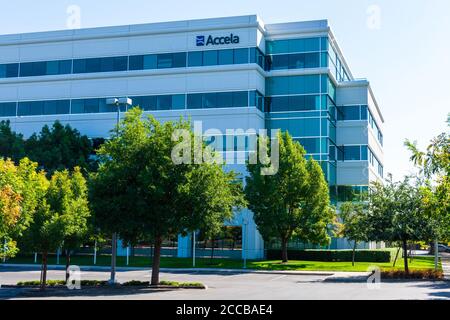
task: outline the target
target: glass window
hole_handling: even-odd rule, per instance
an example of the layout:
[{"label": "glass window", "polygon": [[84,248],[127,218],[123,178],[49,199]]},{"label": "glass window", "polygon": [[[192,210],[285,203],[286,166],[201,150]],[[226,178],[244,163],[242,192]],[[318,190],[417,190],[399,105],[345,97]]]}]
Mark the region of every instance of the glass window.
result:
[{"label": "glass window", "polygon": [[18,63],[14,63],[12,64],[1,64],[0,67],[0,78],[7,78],[14,77],[18,77],[19,64]]},{"label": "glass window", "polygon": [[271,77],[266,79],[266,88],[268,95],[287,95],[290,93],[289,90],[289,77]]},{"label": "glass window", "polygon": [[162,95],[157,97],[157,110],[170,110],[172,107],[172,96],[170,95]]},{"label": "glass window", "polygon": [[234,49],[234,64],[244,64],[248,63],[248,49]]},{"label": "glass window", "polygon": [[73,73],[85,73],[86,71],[86,59],[77,59],[73,61]]},{"label": "glass window", "polygon": [[158,55],[145,55],[143,58],[143,69],[147,70],[156,69],[157,69],[158,65]]},{"label": "glass window", "polygon": [[204,51],[203,60],[203,64],[204,66],[208,66],[217,65],[218,63],[218,54],[216,50],[212,50],[208,51]]},{"label": "glass window", "polygon": [[63,60],[59,61],[59,74],[71,74],[72,72],[72,60]]},{"label": "glass window", "polygon": [[360,120],[360,106],[344,106],[343,108],[344,116],[344,120]]},{"label": "glass window", "polygon": [[69,114],[70,112],[70,100],[58,100],[54,101],[45,101],[44,103],[43,110],[43,114],[45,115],[60,114]]},{"label": "glass window", "polygon": [[46,65],[46,70],[45,74],[48,75],[55,75],[59,74],[59,62],[57,61],[48,61]]},{"label": "glass window", "polygon": [[336,146],[332,145],[330,145],[329,149],[329,153],[330,161],[336,161]]},{"label": "glass window", "polygon": [[135,56],[130,56],[129,59],[129,70],[143,70],[144,68],[144,56],[142,55],[139,55]]},{"label": "glass window", "polygon": [[85,99],[84,102],[84,113],[98,113],[99,111],[99,99]]},{"label": "glass window", "polygon": [[42,101],[33,101],[31,102],[19,102],[18,107],[18,116],[43,115],[43,110],[44,102]]},{"label": "glass window", "polygon": [[157,108],[157,96],[145,96],[141,97],[141,104],[142,102],[141,108],[145,111],[149,111],[158,109]]},{"label": "glass window", "polygon": [[184,52],[180,52],[178,53],[173,53],[172,55],[173,63],[172,61],[172,66],[173,68],[177,68],[186,67],[186,53]]},{"label": "glass window", "polygon": [[277,70],[288,69],[289,65],[289,55],[273,55],[275,56],[270,56],[270,69],[273,70]]},{"label": "glass window", "polygon": [[77,114],[84,113],[84,99],[77,99],[71,101],[71,113],[73,114]]},{"label": "glass window", "polygon": [[[106,104],[106,99],[104,98],[100,99],[99,100],[99,111],[100,113],[117,112],[117,110],[116,106]],[[125,112],[124,106],[120,106],[121,112]],[[134,99],[133,102],[134,104]]]},{"label": "glass window", "polygon": [[204,95],[204,103],[203,107],[206,108],[216,108],[217,104],[217,94],[215,93],[207,93],[205,94]]},{"label": "glass window", "polygon": [[266,44],[266,49],[267,53],[271,54],[272,52],[273,54],[280,53],[285,53],[289,52],[289,40],[279,40],[275,41],[268,41]]},{"label": "glass window", "polygon": [[290,105],[289,101],[290,97],[288,96],[283,96],[281,97],[274,97],[270,98],[269,102],[270,108],[270,112],[285,112],[290,110],[289,105]]},{"label": "glass window", "polygon": [[362,107],[361,105],[361,120],[367,120],[368,118],[368,107],[367,105],[363,105]]},{"label": "glass window", "polygon": [[320,38],[307,38],[303,39],[297,39],[289,40],[289,52],[302,52],[319,51],[320,49]]},{"label": "glass window", "polygon": [[248,93],[247,91],[243,91],[241,92],[233,92],[233,107],[247,107],[248,105]]},{"label": "glass window", "polygon": [[226,65],[233,64],[233,50],[231,49],[229,50],[222,50],[218,51],[218,64],[221,65]]},{"label": "glass window", "polygon": [[307,154],[319,154],[320,152],[320,139],[318,138],[300,138],[295,140],[299,141],[301,145],[305,148]]},{"label": "glass window", "polygon": [[232,107],[233,105],[233,93],[231,92],[223,92],[217,94],[217,107],[219,108],[223,108]]},{"label": "glass window", "polygon": [[128,68],[128,58],[127,56],[124,56],[120,57],[116,57],[112,58],[113,62],[113,69],[107,71],[126,71]]},{"label": "glass window", "polygon": [[185,95],[183,94],[179,94],[181,95],[173,95],[172,98],[172,109],[185,109],[185,104],[186,106],[185,99]]},{"label": "glass window", "polygon": [[84,72],[87,73],[96,72],[100,72],[102,67],[101,59],[99,58],[94,58],[92,59],[86,59],[85,65],[86,67]]},{"label": "glass window", "polygon": [[368,146],[361,146],[361,160],[363,161],[367,161],[368,159]]},{"label": "glass window", "polygon": [[46,74],[46,69],[47,63],[45,62],[31,62],[27,63],[21,63],[20,68],[20,77],[37,76],[41,76]]},{"label": "glass window", "polygon": [[202,104],[203,98],[203,94],[188,94],[187,99],[187,108],[190,109],[201,109],[203,106],[203,102]]},{"label": "glass window", "polygon": [[188,57],[188,63],[189,67],[202,66],[203,64],[203,52],[199,51],[195,51],[197,52],[189,52]]},{"label": "glass window", "polygon": [[16,103],[14,102],[10,102],[12,103],[0,103],[0,117],[3,117],[16,116]]},{"label": "glass window", "polygon": [[345,146],[344,149],[344,160],[347,161],[357,161],[361,160],[360,150],[360,146]]},{"label": "glass window", "polygon": [[259,48],[250,48],[250,63],[255,63],[259,65],[260,67],[264,69],[265,67],[265,57],[263,53],[261,52]]},{"label": "glass window", "polygon": [[169,54],[158,54],[157,57],[157,67],[158,69],[165,68],[172,68],[173,60],[172,54],[168,53]]},{"label": "glass window", "polygon": [[288,77],[289,79],[289,93],[292,94],[316,93],[320,93],[320,77],[317,75],[308,75],[304,76],[298,76]]}]

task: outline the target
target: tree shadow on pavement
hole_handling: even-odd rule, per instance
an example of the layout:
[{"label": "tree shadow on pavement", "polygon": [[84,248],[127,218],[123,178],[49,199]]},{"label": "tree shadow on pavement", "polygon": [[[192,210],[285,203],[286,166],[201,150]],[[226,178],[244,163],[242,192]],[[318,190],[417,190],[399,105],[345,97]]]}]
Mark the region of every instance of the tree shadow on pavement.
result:
[{"label": "tree shadow on pavement", "polygon": [[43,291],[37,288],[24,288],[8,289],[11,294],[10,298],[50,298],[48,299],[57,298],[68,298],[101,297],[124,296],[159,293],[163,292],[185,290],[202,290],[200,289],[186,289],[176,288],[172,289],[168,288],[135,287],[134,287],[83,287],[79,290],[70,290],[66,288],[61,288],[49,287]]}]

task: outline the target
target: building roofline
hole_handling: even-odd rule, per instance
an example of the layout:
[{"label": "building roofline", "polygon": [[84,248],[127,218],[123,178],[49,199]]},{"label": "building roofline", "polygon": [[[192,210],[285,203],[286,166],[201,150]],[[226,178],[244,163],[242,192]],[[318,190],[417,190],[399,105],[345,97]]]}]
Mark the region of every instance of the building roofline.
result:
[{"label": "building roofline", "polygon": [[331,39],[330,44],[336,49],[338,54],[340,55],[341,61],[342,62],[349,73],[349,77],[353,80],[355,79],[351,70],[351,69],[348,64],[340,46],[339,45],[333,32],[331,29],[331,27],[328,27],[328,31],[330,39]]},{"label": "building roofline", "polygon": [[224,17],[202,19],[162,22],[142,24],[135,24],[115,26],[109,26],[88,28],[65,30],[48,31],[24,33],[0,35],[0,45],[15,45],[45,42],[54,42],[80,40],[103,38],[110,38],[156,34],[164,34],[213,30],[254,27],[258,28],[262,32],[264,32],[264,24],[261,18],[256,15],[246,15],[242,16]]}]

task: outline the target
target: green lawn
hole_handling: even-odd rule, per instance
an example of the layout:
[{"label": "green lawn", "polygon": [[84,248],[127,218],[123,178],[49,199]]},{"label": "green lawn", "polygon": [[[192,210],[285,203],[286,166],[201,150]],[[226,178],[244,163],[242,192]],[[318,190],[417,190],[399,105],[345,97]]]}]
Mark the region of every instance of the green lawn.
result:
[{"label": "green lawn", "polygon": [[[304,261],[290,261],[284,264],[279,261],[249,261],[247,263],[247,269],[268,270],[285,270],[308,271],[343,271],[347,272],[356,271],[366,271],[371,266],[377,266],[384,270],[393,269],[392,263],[375,263],[357,262],[353,268],[350,262],[326,262]],[[216,268],[239,269],[243,268],[243,260],[218,259],[196,258],[196,267],[201,268]],[[161,262],[161,268],[192,268],[192,258],[180,258],[162,257]],[[431,256],[422,256],[420,257],[415,257],[410,264],[410,269],[434,269],[434,258]],[[130,267],[147,267],[151,266],[151,258],[139,256],[137,257],[130,257]],[[83,266],[88,266],[93,265],[93,260],[92,256],[73,256],[71,260],[71,264]],[[20,256],[7,261],[7,263],[14,264],[34,264],[34,256]],[[110,256],[99,256],[97,259],[97,266],[110,266]],[[126,257],[118,257],[117,262],[117,266],[121,267],[126,266]],[[395,269],[403,270],[403,259],[398,259]],[[49,256],[49,264],[56,264],[56,256]],[[61,256],[60,261],[61,266],[65,264],[65,258]],[[38,263],[40,263],[40,256],[38,256]]]}]

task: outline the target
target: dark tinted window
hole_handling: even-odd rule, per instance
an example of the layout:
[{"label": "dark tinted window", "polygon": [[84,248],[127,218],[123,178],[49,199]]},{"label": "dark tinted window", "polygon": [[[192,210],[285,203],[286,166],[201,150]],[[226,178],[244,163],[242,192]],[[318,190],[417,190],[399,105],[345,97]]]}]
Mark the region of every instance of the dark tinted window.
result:
[{"label": "dark tinted window", "polygon": [[246,92],[233,92],[233,107],[244,107],[248,106],[248,92],[244,91]]},{"label": "dark tinted window", "polygon": [[172,109],[172,96],[170,95],[163,95],[157,97],[157,110],[168,110]]},{"label": "dark tinted window", "polygon": [[202,66],[203,64],[203,52],[199,51],[200,52],[189,52],[188,57],[188,63],[189,67]]},{"label": "dark tinted window", "polygon": [[361,160],[360,150],[360,146],[345,146],[344,149],[344,160],[347,161],[356,161]]},{"label": "dark tinted window", "polygon": [[44,102],[42,101],[36,101],[32,102],[19,102],[18,109],[18,115],[20,116],[35,115],[42,115],[43,113]]},{"label": "dark tinted window", "polygon": [[368,146],[361,146],[361,160],[365,161],[368,160]]},{"label": "dark tinted window", "polygon": [[344,114],[344,120],[360,120],[360,107],[358,106],[346,106],[343,108]]},{"label": "dark tinted window", "polygon": [[205,94],[204,95],[204,103],[203,107],[206,108],[216,108],[217,106],[217,94],[215,93],[207,93]]},{"label": "dark tinted window", "polygon": [[320,138],[300,138],[295,140],[299,141],[306,151],[306,153],[311,154],[317,154],[321,153],[320,148]]},{"label": "dark tinted window", "polygon": [[16,116],[16,103],[12,102],[10,103],[0,103],[0,117]]},{"label": "dark tinted window", "polygon": [[205,51],[203,57],[203,62],[204,66],[218,65],[218,54],[216,50],[212,50],[210,51]]},{"label": "dark tinted window", "polygon": [[63,114],[69,114],[70,112],[70,100],[58,100],[54,101],[45,101],[44,104],[43,109],[43,113],[44,115]]},{"label": "dark tinted window", "polygon": [[186,67],[186,53],[184,52],[180,52],[182,53],[174,53],[173,56],[173,65],[171,65],[175,68]]},{"label": "dark tinted window", "polygon": [[361,120],[367,120],[368,118],[368,107],[366,105],[362,105],[364,106],[361,106]]},{"label": "dark tinted window", "polygon": [[46,73],[46,62],[32,62],[28,63],[21,63],[20,68],[20,75],[21,77],[34,76],[38,76],[45,75]]},{"label": "dark tinted window", "polygon": [[192,109],[199,109],[203,107],[203,101],[202,103],[203,98],[203,94],[188,94],[187,101],[187,108]]},{"label": "dark tinted window", "polygon": [[224,65],[233,64],[233,50],[220,50],[218,53],[218,64],[220,65]]},{"label": "dark tinted window", "polygon": [[234,49],[234,64],[244,64],[248,63],[248,49]]},{"label": "dark tinted window", "polygon": [[1,64],[0,67],[0,78],[18,77],[18,73],[19,65],[16,63],[12,63],[14,64]]},{"label": "dark tinted window", "polygon": [[220,108],[232,107],[233,105],[233,93],[231,92],[225,92],[221,93],[217,93],[217,107]]},{"label": "dark tinted window", "polygon": [[144,68],[144,57],[143,55],[140,55],[136,56],[130,56],[129,59],[129,70],[143,70]]}]

